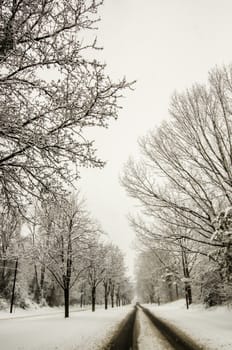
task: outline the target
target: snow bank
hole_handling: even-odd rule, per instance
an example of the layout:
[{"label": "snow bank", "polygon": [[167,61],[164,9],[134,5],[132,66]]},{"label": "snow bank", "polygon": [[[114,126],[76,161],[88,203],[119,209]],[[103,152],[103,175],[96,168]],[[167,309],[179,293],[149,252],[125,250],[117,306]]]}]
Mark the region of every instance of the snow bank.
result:
[{"label": "snow bank", "polygon": [[93,314],[90,310],[71,313],[71,317],[65,320],[62,313],[57,314],[43,315],[41,313],[40,317],[19,317],[8,319],[4,319],[0,320],[0,337],[1,349],[8,350],[84,350],[88,350],[101,349],[103,343],[110,337],[112,333],[132,308],[133,307],[123,307],[108,310],[98,309]]},{"label": "snow bank", "polygon": [[174,302],[158,306],[144,305],[148,308],[158,317],[159,317],[173,325],[179,328],[197,342],[207,347],[207,349],[218,350],[232,350],[232,309],[225,306],[212,307],[207,309],[200,305],[191,305],[189,310],[186,309],[185,300],[182,299]]}]

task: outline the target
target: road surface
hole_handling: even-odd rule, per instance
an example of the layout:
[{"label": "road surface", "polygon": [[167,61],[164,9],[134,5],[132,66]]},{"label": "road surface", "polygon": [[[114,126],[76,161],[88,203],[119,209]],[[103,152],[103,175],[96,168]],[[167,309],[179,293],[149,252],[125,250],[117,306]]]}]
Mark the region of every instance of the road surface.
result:
[{"label": "road surface", "polygon": [[159,319],[147,309],[137,304],[134,309],[122,323],[111,339],[109,343],[105,346],[103,350],[175,350],[203,350],[203,347],[197,344],[191,339],[178,330],[171,327]]}]

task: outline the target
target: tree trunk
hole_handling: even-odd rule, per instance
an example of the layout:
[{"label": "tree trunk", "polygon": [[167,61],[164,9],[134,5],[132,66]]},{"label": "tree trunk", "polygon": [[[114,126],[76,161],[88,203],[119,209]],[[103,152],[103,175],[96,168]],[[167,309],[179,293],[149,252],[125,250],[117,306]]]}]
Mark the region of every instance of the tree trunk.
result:
[{"label": "tree trunk", "polygon": [[45,272],[45,265],[42,265],[41,268],[40,283],[40,288],[41,296],[41,300],[44,296],[44,288]]},{"label": "tree trunk", "polygon": [[6,263],[6,259],[3,259],[2,262],[2,269],[1,267],[2,271],[2,274],[1,272],[2,278],[3,281],[5,279],[5,275]]},{"label": "tree trunk", "polygon": [[10,312],[11,314],[13,310],[14,300],[15,293],[16,279],[17,275],[18,263],[18,259],[17,257],[15,264],[14,277],[12,291],[11,301],[10,308]]},{"label": "tree trunk", "polygon": [[177,282],[175,286],[176,288],[176,299],[179,299],[179,294],[178,285]]},{"label": "tree trunk", "polygon": [[187,286],[187,293],[188,297],[189,305],[192,304],[192,293],[191,286],[189,283]]},{"label": "tree trunk", "polygon": [[64,289],[64,294],[65,310],[65,318],[68,318],[69,316],[69,286],[66,286]]},{"label": "tree trunk", "polygon": [[66,275],[63,275],[64,289],[65,307],[65,318],[68,318],[69,316],[69,295],[70,283],[72,271],[71,269],[72,265],[72,251],[71,234],[71,230],[69,233],[68,247],[67,252],[68,259],[67,257],[66,270]]},{"label": "tree trunk", "polygon": [[111,294],[110,292],[111,298],[111,305],[113,309],[114,307],[114,284],[112,284],[111,287]]},{"label": "tree trunk", "polygon": [[83,295],[84,293],[82,288],[81,292],[80,303],[80,308],[84,307],[83,306]]},{"label": "tree trunk", "polygon": [[38,275],[37,268],[36,264],[34,264],[34,273],[35,271],[34,278],[34,284],[33,288],[35,301],[39,304],[41,300],[41,292],[39,283],[38,279]]},{"label": "tree trunk", "polygon": [[185,292],[186,304],[186,308],[189,309],[189,302],[188,297],[187,286],[185,286]]},{"label": "tree trunk", "polygon": [[108,309],[108,286],[106,282],[104,285],[104,295],[105,305],[105,309]]},{"label": "tree trunk", "polygon": [[4,259],[2,261],[1,273],[0,286],[0,292],[3,292],[6,287],[7,282],[9,275],[8,277],[6,271],[7,265],[7,261],[8,260]]},{"label": "tree trunk", "polygon": [[[184,277],[188,279],[190,278],[190,273],[189,273],[187,257],[186,252],[181,245],[182,251],[182,263],[183,267]],[[185,284],[185,288],[186,306],[188,310],[190,304],[192,304],[192,295],[191,286],[190,284],[186,282]]]},{"label": "tree trunk", "polygon": [[94,287],[96,286],[92,287],[92,312],[96,311],[95,310],[96,298],[96,287]]},{"label": "tree trunk", "polygon": [[107,311],[108,307],[108,297],[109,296],[105,295],[105,308]]},{"label": "tree trunk", "polygon": [[171,301],[172,303],[173,299],[172,286],[172,283],[170,282],[168,283],[168,287],[169,301]]},{"label": "tree trunk", "polygon": [[117,307],[120,306],[119,299],[120,301],[119,296],[119,295],[120,294],[116,293],[116,305]]}]

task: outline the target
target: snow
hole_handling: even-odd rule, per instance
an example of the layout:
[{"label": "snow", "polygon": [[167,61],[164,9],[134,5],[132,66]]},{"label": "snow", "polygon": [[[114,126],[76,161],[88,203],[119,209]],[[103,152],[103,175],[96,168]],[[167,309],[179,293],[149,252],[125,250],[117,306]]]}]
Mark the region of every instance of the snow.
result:
[{"label": "snow", "polygon": [[160,333],[154,326],[150,320],[148,318],[139,308],[136,315],[135,326],[137,330],[138,337],[137,342],[137,349],[140,350],[155,350],[153,349],[160,350],[171,350],[173,349]]},{"label": "snow", "polygon": [[70,318],[65,319],[62,312],[54,312],[46,315],[39,310],[35,316],[21,317],[14,315],[7,319],[2,318],[0,321],[0,339],[1,349],[8,350],[86,350],[98,350],[102,348],[105,343],[116,329],[119,324],[133,308],[130,306],[105,310],[103,309],[98,309],[93,313],[89,310],[70,313]]},{"label": "snow", "polygon": [[175,327],[180,329],[198,343],[212,350],[232,350],[232,309],[225,306],[214,307],[206,309],[203,305],[191,305],[189,310],[186,309],[185,300],[182,299],[171,303],[158,306],[144,305],[157,316]]},{"label": "snow", "polygon": [[[0,310],[0,348],[6,350],[101,350],[111,337],[120,323],[132,309],[132,306],[108,309],[109,310],[97,309],[94,314],[89,310],[81,311],[80,309],[72,308],[69,319],[64,319],[63,311],[59,308],[54,308],[52,312],[50,308],[45,308],[37,310],[25,311],[16,309],[16,312],[9,316],[9,314]],[[184,299],[158,306],[156,305],[144,305],[148,308],[158,317],[184,332],[191,338],[208,349],[215,350],[232,350],[232,309],[227,307],[215,307],[206,309],[201,305],[192,305],[188,311],[186,308]],[[138,308],[135,325],[137,336],[138,334],[137,342],[138,350],[143,350],[162,349],[169,350],[169,346],[158,331],[154,327],[146,315]]]},{"label": "snow", "polygon": [[[39,317],[43,315],[60,314],[64,315],[64,306],[55,307],[43,306],[42,307],[36,304],[34,306],[34,304],[28,309],[23,309],[18,307],[14,307],[13,309],[13,313],[11,315],[9,312],[10,307],[8,304],[7,306],[4,310],[0,310],[0,320],[2,319],[6,319],[22,317],[33,317],[31,316]],[[70,313],[81,311],[90,310],[91,306],[89,305],[82,308],[76,305],[72,305],[71,307],[70,305]]]}]

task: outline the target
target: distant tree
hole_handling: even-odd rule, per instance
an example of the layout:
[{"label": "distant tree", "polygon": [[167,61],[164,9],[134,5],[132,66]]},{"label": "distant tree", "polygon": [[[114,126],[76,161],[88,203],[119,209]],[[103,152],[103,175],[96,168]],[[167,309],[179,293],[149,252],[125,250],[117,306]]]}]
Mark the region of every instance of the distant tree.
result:
[{"label": "distant tree", "polygon": [[142,302],[149,303],[153,303],[159,300],[160,296],[158,291],[159,289],[159,279],[161,275],[160,265],[153,266],[154,258],[154,254],[150,254],[146,251],[140,253],[138,257],[135,271],[136,281],[136,289],[138,298]]},{"label": "distant tree", "polygon": [[[109,119],[118,117],[118,100],[124,89],[131,86],[124,79],[116,83],[112,82],[105,72],[105,65],[93,59],[93,52],[98,48],[95,40],[89,43],[84,39],[87,31],[95,29],[99,19],[96,14],[103,1],[87,0],[72,0],[68,2],[64,0],[3,0],[0,4],[0,115],[0,143],[1,147],[0,158],[0,182],[1,200],[23,212],[22,205],[30,201],[31,196],[39,196],[41,188],[55,192],[60,192],[61,185],[64,181],[70,184],[79,177],[79,165],[101,167],[105,164],[96,157],[93,142],[85,137],[84,132],[86,128],[95,126],[107,127]],[[51,183],[48,179],[56,180]]]},{"label": "distant tree", "polygon": [[109,296],[111,296],[111,303],[113,307],[114,305],[115,286],[121,279],[125,278],[125,273],[124,258],[122,253],[118,247],[112,244],[107,244],[109,245],[105,245],[107,252],[105,260],[105,268],[103,282],[104,289],[104,293],[105,309],[109,308],[108,307]]},{"label": "distant tree", "polygon": [[124,280],[122,280],[121,287],[121,302],[122,306],[126,305],[131,303],[134,297],[134,286],[130,279],[129,278],[125,276]]},{"label": "distant tree", "polygon": [[[135,232],[138,242],[138,247],[151,255],[150,257],[151,261],[153,254],[155,261],[159,261],[163,267],[163,275],[172,274],[175,283],[178,289],[178,285],[184,285],[187,306],[192,303],[192,298],[191,275],[199,255],[199,244],[189,239],[185,239],[184,229],[177,226],[168,225],[167,222],[160,225],[151,223],[147,223],[139,217],[135,218],[131,217],[130,220],[131,225]],[[208,257],[207,253],[200,250],[201,254]],[[162,257],[165,253],[166,258]],[[149,263],[147,266],[149,272]]]},{"label": "distant tree", "polygon": [[[27,248],[28,252],[29,259],[34,269],[29,273],[33,276],[30,282],[30,291],[36,303],[40,304],[43,300],[44,288],[45,266],[38,261],[37,256],[37,244],[40,221],[41,202],[36,199],[33,203],[32,207],[30,211],[30,220],[27,221],[26,226],[29,232],[29,237],[30,241]],[[42,209],[46,210],[50,205],[47,215],[46,222],[50,222],[51,226],[51,217],[49,221],[48,219],[49,213],[52,212],[51,208],[51,204],[49,198],[46,198],[47,205]]]},{"label": "distant tree", "polygon": [[96,224],[94,224],[79,198],[76,199],[74,198],[62,198],[58,201],[54,202],[48,202],[46,206],[42,209],[40,216],[40,231],[38,235],[35,249],[36,257],[44,269],[42,271],[43,274],[46,268],[54,279],[63,290],[64,294],[65,317],[69,317],[69,296],[70,290],[81,276],[81,275],[87,268],[85,257],[88,250],[99,230]]},{"label": "distant tree", "polygon": [[155,246],[153,247],[145,248],[139,253],[137,265],[135,272],[136,274],[136,286],[138,297],[144,302],[155,303],[153,302],[160,303],[166,301],[172,301],[179,298],[179,296],[183,296],[182,289],[183,284],[181,280],[182,276],[179,256],[170,249],[165,249],[165,245],[160,247]]},{"label": "distant tree", "polygon": [[97,240],[94,245],[91,246],[86,257],[86,258],[89,263],[88,271],[86,278],[91,290],[91,295],[92,311],[95,311],[97,295],[103,300],[105,309],[108,309],[109,297],[111,300],[111,306],[114,307],[115,305],[120,306],[121,302],[128,303],[131,301],[132,289],[131,283],[126,275],[126,272],[123,254],[119,248],[111,243],[104,244]]},{"label": "distant tree", "polygon": [[87,273],[87,280],[91,290],[91,297],[92,309],[93,313],[95,311],[96,303],[96,294],[97,288],[99,285],[104,279],[106,267],[105,260],[106,262],[107,251],[106,247],[101,243],[95,240],[95,244],[91,246],[90,247],[88,251],[87,258],[87,264],[89,265]]}]

